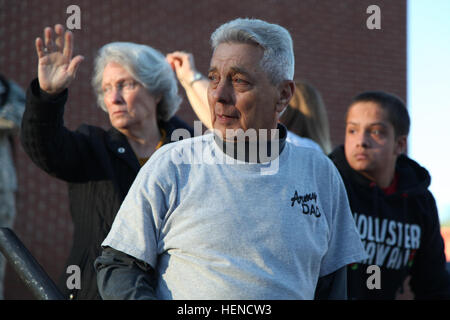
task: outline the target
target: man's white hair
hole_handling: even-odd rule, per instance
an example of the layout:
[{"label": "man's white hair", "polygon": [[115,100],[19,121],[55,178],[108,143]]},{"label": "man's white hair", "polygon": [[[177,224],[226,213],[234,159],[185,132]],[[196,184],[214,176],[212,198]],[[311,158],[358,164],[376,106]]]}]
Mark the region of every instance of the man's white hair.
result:
[{"label": "man's white hair", "polygon": [[182,100],[178,94],[178,87],[174,72],[166,60],[163,54],[157,50],[146,45],[127,42],[114,42],[101,47],[95,60],[94,71],[92,82],[97,97],[97,101],[100,107],[105,111],[107,111],[104,101],[102,86],[103,72],[106,66],[110,62],[115,62],[119,64],[129,72],[135,80],[142,84],[153,96],[161,96],[161,100],[157,107],[157,116],[158,120],[167,121],[176,113]]},{"label": "man's white hair", "polygon": [[264,54],[261,60],[261,66],[266,73],[273,84],[278,84],[285,80],[293,80],[295,67],[295,62],[292,39],[290,33],[284,28],[276,24],[272,24],[258,19],[238,18],[222,25],[213,32],[211,36],[211,45],[214,51],[220,43],[241,43],[254,44],[259,46],[264,50]]}]

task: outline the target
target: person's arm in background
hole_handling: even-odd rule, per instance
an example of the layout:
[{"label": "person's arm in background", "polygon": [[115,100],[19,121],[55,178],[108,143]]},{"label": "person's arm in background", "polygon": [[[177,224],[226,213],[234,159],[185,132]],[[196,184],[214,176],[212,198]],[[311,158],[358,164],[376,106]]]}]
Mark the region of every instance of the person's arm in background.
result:
[{"label": "person's arm in background", "polygon": [[209,80],[196,70],[193,55],[189,53],[178,51],[166,55],[166,59],[173,68],[180,83],[184,88],[190,104],[199,119],[208,129],[212,128],[210,111],[207,96],[207,89],[209,84]]},{"label": "person's arm in background", "polygon": [[25,95],[24,90],[12,81],[8,81],[2,77],[5,84],[4,86],[8,86],[8,88],[5,87],[4,90],[8,92],[4,104],[0,108],[0,130],[1,134],[13,134],[19,129],[22,117],[25,107]]}]

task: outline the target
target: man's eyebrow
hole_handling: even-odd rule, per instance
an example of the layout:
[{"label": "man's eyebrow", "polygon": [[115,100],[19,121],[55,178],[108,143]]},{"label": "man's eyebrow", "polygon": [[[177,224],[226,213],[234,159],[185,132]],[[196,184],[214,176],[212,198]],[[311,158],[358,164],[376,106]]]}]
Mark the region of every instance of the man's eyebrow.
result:
[{"label": "man's eyebrow", "polygon": [[[236,74],[240,74],[244,75],[248,77],[251,77],[250,73],[246,70],[244,68],[238,67],[231,67],[230,70],[233,75]],[[215,72],[217,71],[217,68],[213,66],[209,68],[208,73]]]},{"label": "man's eyebrow", "polygon": [[250,77],[250,75],[248,71],[242,68],[238,67],[231,67],[230,70],[231,70],[233,74],[240,74]]},{"label": "man's eyebrow", "polygon": [[208,71],[208,73],[214,72],[218,70],[217,69],[216,67],[210,67]]}]

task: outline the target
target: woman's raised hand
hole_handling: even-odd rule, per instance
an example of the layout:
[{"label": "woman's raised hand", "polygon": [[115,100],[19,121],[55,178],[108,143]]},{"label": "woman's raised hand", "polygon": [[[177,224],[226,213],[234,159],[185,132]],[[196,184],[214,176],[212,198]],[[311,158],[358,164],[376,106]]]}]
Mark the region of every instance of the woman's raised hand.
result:
[{"label": "woman's raised hand", "polygon": [[54,33],[51,27],[44,28],[44,41],[38,37],[35,42],[37,54],[39,59],[38,64],[38,78],[41,89],[49,94],[58,94],[68,87],[74,78],[77,70],[84,57],[79,54],[72,59],[73,49],[73,35],[71,31],[64,31],[64,27],[60,24],[54,26]]}]

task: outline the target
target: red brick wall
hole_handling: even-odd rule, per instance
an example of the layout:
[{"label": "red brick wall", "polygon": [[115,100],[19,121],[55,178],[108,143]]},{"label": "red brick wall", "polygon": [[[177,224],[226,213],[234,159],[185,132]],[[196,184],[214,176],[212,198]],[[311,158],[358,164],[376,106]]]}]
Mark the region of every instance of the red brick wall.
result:
[{"label": "red brick wall", "polygon": [[[83,54],[85,58],[71,87],[65,117],[65,124],[73,130],[83,122],[107,127],[108,123],[105,113],[95,106],[95,99],[89,83],[95,51],[103,44],[114,41],[130,41],[148,44],[165,53],[179,49],[195,53],[197,68],[205,74],[207,70],[210,56],[209,37],[212,31],[222,23],[237,17],[254,17],[283,25],[292,33],[296,57],[296,77],[306,79],[320,90],[327,106],[333,145],[343,143],[343,119],[348,101],[358,92],[371,89],[383,89],[406,99],[406,0],[368,0],[195,0],[107,0],[96,1],[86,0],[0,0],[0,71],[26,88],[36,74],[37,60],[34,47],[34,37],[41,36],[44,26],[67,22],[66,8],[73,3],[81,8],[81,30],[75,30],[75,54]],[[17,143],[17,168],[19,179],[19,190],[17,194],[17,206],[18,212],[14,230],[52,278],[56,280],[61,272],[71,244],[72,228],[67,202],[67,191],[64,183],[48,176],[36,167]],[[6,282],[6,299],[32,298],[12,271],[8,270]],[[368,30],[366,26],[366,7],[376,3],[381,9],[381,30]],[[185,102],[178,114],[187,121],[197,119]]]}]

